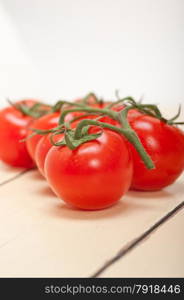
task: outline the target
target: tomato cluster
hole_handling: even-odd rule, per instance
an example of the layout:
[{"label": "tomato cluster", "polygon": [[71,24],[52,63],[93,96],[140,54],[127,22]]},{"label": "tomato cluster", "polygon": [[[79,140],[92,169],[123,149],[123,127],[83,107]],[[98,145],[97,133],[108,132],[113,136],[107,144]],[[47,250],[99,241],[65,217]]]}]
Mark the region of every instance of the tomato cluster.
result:
[{"label": "tomato cluster", "polygon": [[93,94],[74,102],[60,101],[53,106],[46,105],[35,100],[22,100],[8,106],[0,111],[0,159],[6,163],[18,167],[31,168],[37,166],[41,174],[45,177],[55,194],[70,205],[82,209],[92,210],[105,208],[114,204],[130,189],[149,191],[159,190],[173,183],[184,170],[184,132],[177,126],[176,117],[170,120],[166,120],[155,105],[145,105],[138,103],[131,97],[121,99],[116,102],[102,101]]}]

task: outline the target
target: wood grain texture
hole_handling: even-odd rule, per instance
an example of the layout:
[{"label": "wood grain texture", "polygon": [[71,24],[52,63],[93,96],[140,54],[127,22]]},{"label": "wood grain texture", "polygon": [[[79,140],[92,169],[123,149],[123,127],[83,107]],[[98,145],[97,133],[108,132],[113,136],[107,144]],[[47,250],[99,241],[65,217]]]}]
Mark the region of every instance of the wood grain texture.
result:
[{"label": "wood grain texture", "polygon": [[[57,199],[48,186],[45,180],[41,177],[37,171],[32,171],[0,188],[0,198],[1,204],[0,217],[1,221],[0,236],[0,277],[28,277],[26,276],[36,277],[40,276],[47,277],[84,277],[89,276],[96,271],[97,268],[110,258],[121,248],[148,228],[166,213],[180,203],[184,193],[183,176],[173,185],[162,191],[152,193],[136,192],[131,191],[116,205],[106,210],[90,212],[85,211],[73,210],[67,207],[61,200]],[[119,274],[130,274],[130,270],[134,270],[134,274],[136,274],[135,263],[128,264],[125,270],[119,262],[115,267],[120,267]],[[173,233],[167,232],[173,236],[177,230],[181,234],[181,227],[182,224],[175,225]],[[159,242],[155,241],[154,245],[151,249],[152,253],[159,249]],[[147,253],[146,252],[142,251],[142,261]],[[172,267],[167,275],[172,277]],[[150,272],[145,272],[145,276],[150,275]],[[114,276],[117,276],[118,272],[114,271]],[[137,276],[139,276],[139,269],[137,269]],[[137,248],[134,252],[136,256]]]},{"label": "wood grain texture", "polygon": [[7,184],[20,176],[25,173],[29,171],[29,170],[24,169],[20,168],[15,168],[3,163],[0,160],[0,188],[3,185]]},{"label": "wood grain texture", "polygon": [[184,222],[184,210],[182,210],[162,226],[152,235],[135,249],[135,251],[130,252],[125,258],[119,261],[106,270],[100,277],[180,277],[184,278],[184,262],[183,258],[184,242],[184,236],[183,232]]}]

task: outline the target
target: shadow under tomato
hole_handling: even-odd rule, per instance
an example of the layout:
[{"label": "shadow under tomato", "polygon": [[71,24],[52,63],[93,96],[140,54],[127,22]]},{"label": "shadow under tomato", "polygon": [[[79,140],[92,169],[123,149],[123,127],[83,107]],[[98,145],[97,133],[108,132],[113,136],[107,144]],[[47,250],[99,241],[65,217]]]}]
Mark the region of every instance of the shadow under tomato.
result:
[{"label": "shadow under tomato", "polygon": [[101,219],[114,218],[115,216],[124,215],[130,214],[132,210],[135,210],[145,205],[141,204],[143,203],[138,204],[132,203],[129,201],[125,201],[123,198],[121,202],[121,200],[112,206],[108,208],[100,210],[82,210],[72,207],[71,207],[66,204],[61,200],[60,201],[62,202],[54,203],[53,207],[49,207],[49,211],[48,208],[46,213],[55,218],[56,217],[61,219],[63,218],[75,220],[94,220]]},{"label": "shadow under tomato", "polygon": [[166,190],[152,191],[143,191],[129,190],[128,195],[129,197],[134,198],[139,198],[146,199],[144,198],[151,199],[160,199],[158,200],[172,196],[172,193]]},{"label": "shadow under tomato", "polygon": [[167,188],[169,191],[173,190],[173,192],[177,193],[175,194],[181,193],[179,194],[184,194],[184,176],[183,178],[175,182]]},{"label": "shadow under tomato", "polygon": [[33,169],[30,173],[30,175],[29,175],[31,179],[36,180],[42,181],[45,180],[45,179],[38,170],[39,169],[34,168],[36,169]]},{"label": "shadow under tomato", "polygon": [[167,187],[163,188],[165,189],[154,191],[145,191],[129,190],[127,195],[132,198],[139,198],[146,199],[144,198],[151,199],[156,199],[160,200],[166,198],[170,198],[178,195],[179,194],[184,194],[184,182],[178,181],[175,182]]},{"label": "shadow under tomato", "polygon": [[38,194],[44,197],[50,197],[57,198],[57,196],[56,195],[48,185],[44,186],[44,187],[39,189],[37,192]]}]

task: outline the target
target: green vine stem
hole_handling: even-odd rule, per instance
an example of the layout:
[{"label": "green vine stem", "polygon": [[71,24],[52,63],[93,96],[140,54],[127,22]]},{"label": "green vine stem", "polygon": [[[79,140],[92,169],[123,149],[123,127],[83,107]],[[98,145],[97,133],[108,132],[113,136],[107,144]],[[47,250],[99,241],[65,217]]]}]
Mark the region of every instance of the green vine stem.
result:
[{"label": "green vine stem", "polygon": [[122,103],[124,103],[126,107],[131,105],[132,107],[133,108],[138,110],[144,114],[154,117],[158,119],[163,122],[167,123],[169,125],[183,125],[184,123],[184,122],[175,122],[176,119],[180,116],[181,110],[181,105],[179,105],[179,108],[177,113],[173,118],[169,119],[164,118],[161,112],[156,104],[143,104],[139,101],[140,102],[136,102],[133,98],[129,96],[112,103],[106,108],[112,108],[112,107]]},{"label": "green vine stem", "polygon": [[50,110],[48,109],[43,109],[44,106],[50,108],[51,108],[51,105],[40,102],[38,102],[34,104],[31,106],[29,106],[23,101],[19,103],[13,103],[11,100],[7,99],[7,102],[13,107],[17,110],[21,112],[24,115],[29,116],[36,119],[37,118],[39,118],[44,115],[48,113],[49,113]]},{"label": "green vine stem", "polygon": [[119,100],[112,103],[107,106],[107,108],[111,108],[126,101],[127,101],[131,104],[134,104],[135,106],[136,102],[131,96],[127,96],[127,97],[120,99]]},{"label": "green vine stem", "polygon": [[76,102],[72,102],[64,100],[58,100],[54,106],[53,104],[52,111],[53,112],[55,112],[61,110],[61,108],[65,105],[79,107],[83,107],[88,105],[88,102],[91,97],[93,97],[94,101],[94,103],[101,104],[103,103],[103,99],[99,99],[93,92],[88,93],[83,99],[80,100],[82,101]]},{"label": "green vine stem", "polygon": [[172,122],[174,121],[180,116],[181,112],[181,105],[180,103],[177,114],[173,117],[167,121],[167,123],[172,125],[173,124],[184,124],[183,122]]},{"label": "green vine stem", "polygon": [[152,169],[155,168],[154,164],[150,157],[145,150],[136,133],[129,127],[131,126],[127,126],[127,128],[119,128],[110,124],[93,120],[85,119],[87,120],[82,120],[78,125],[76,129],[74,138],[76,139],[80,139],[82,135],[82,131],[83,127],[90,125],[93,125],[98,126],[103,128],[107,128],[114,131],[119,133],[127,138],[127,139],[135,148],[140,155],[143,161],[148,169]]},{"label": "green vine stem", "polygon": [[[131,127],[128,121],[127,114],[130,109],[136,109],[140,111],[145,114],[152,116],[171,125],[176,124],[182,124],[182,122],[174,122],[180,114],[181,109],[179,106],[179,110],[175,117],[169,120],[164,119],[158,107],[154,104],[144,104],[136,102],[132,97],[126,97],[115,102],[102,109],[100,108],[95,108],[87,105],[85,101],[80,103],[64,101],[58,101],[54,107],[54,109],[60,110],[64,104],[69,106],[61,112],[58,126],[46,132],[51,132],[53,136],[57,131],[65,131],[65,137],[63,142],[59,142],[58,146],[63,144],[67,145],[70,149],[74,149],[80,145],[80,144],[96,138],[97,138],[97,135],[88,134],[88,129],[90,125],[98,126],[101,128],[107,128],[119,133],[124,136],[135,148],[148,169],[152,169],[155,167],[153,162],[148,154],[144,148],[139,138],[136,133]],[[69,125],[70,125],[72,121],[77,120],[83,117],[84,116],[94,114],[98,116],[108,116],[121,124],[121,127],[116,126],[103,122],[99,122],[98,118],[94,120],[88,119],[83,120],[78,124],[76,129],[72,130]],[[73,112],[81,112],[86,113],[81,116],[74,118],[69,122],[65,124],[65,119],[66,115]],[[113,106],[120,104],[121,103],[125,103],[125,108],[118,112],[111,110]],[[32,130],[38,134],[46,134],[45,131]],[[87,98],[89,98],[91,94],[89,94]],[[74,106],[73,109],[69,107]]]},{"label": "green vine stem", "polygon": [[82,128],[87,125],[97,125],[102,127],[111,129],[120,133],[125,136],[136,149],[140,155],[146,166],[150,169],[154,168],[154,164],[149,156],[146,152],[137,135],[132,129],[129,124],[127,119],[127,115],[128,111],[133,107],[130,106],[120,112],[116,112],[109,109],[108,108],[102,109],[88,107],[84,107],[81,109],[79,108],[67,110],[62,113],[60,117],[59,123],[60,125],[64,124],[64,120],[66,115],[69,113],[79,111],[91,113],[101,114],[106,115],[113,119],[117,121],[121,124],[123,128],[119,128],[103,122],[99,122],[94,120],[88,120],[90,119],[83,120],[78,124],[74,137],[76,139],[78,139],[81,133],[80,126],[82,126]]},{"label": "green vine stem", "polygon": [[[89,117],[90,119],[90,116],[94,116],[94,113],[85,113],[87,114],[83,114],[79,116],[77,116],[72,119],[68,122],[69,125],[74,122],[81,119]],[[99,118],[103,116],[103,114],[102,114],[97,117],[98,118]]]},{"label": "green vine stem", "polygon": [[58,100],[60,101],[56,101],[58,102],[54,105],[53,106],[51,109],[52,112],[56,112],[61,110],[61,108],[65,105],[67,105],[71,107],[72,106],[77,107],[81,108],[79,107],[83,107],[86,106],[82,103],[78,102],[71,102],[63,100]]},{"label": "green vine stem", "polygon": [[104,107],[104,109],[96,108],[85,106],[84,106],[80,108],[69,109],[62,112],[59,120],[59,124],[63,124],[65,119],[66,115],[73,112],[86,112],[90,113],[101,114],[106,115],[112,118],[113,119],[117,120],[117,114],[116,112],[109,109],[105,109]]},{"label": "green vine stem", "polygon": [[86,105],[87,105],[90,98],[93,97],[95,103],[99,104],[103,104],[104,100],[103,102],[103,99],[99,99],[96,95],[95,93],[91,92],[87,94],[81,101],[81,103],[85,104]]}]

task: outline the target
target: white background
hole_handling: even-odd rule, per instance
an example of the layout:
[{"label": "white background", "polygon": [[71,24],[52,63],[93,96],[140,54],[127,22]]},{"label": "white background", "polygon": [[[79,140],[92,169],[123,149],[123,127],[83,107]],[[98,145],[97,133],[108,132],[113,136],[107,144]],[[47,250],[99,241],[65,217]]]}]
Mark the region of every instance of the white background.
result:
[{"label": "white background", "polygon": [[59,98],[71,99],[83,95],[89,91],[95,91],[100,96],[113,97],[115,89],[119,89],[122,96],[131,95],[139,98],[143,93],[146,100],[163,104],[183,103],[183,97],[184,76],[184,0],[30,0],[0,0],[0,104],[4,103],[6,96],[15,99],[25,97],[36,97],[54,101]]}]

